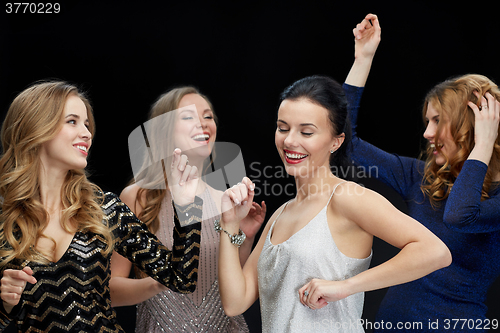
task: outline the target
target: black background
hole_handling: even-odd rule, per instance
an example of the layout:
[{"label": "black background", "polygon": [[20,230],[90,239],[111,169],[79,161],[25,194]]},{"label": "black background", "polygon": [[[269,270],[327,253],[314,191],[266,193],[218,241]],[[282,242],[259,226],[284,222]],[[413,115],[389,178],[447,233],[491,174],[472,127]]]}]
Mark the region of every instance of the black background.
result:
[{"label": "black background", "polygon": [[[131,177],[127,138],[131,131],[145,121],[150,106],[161,93],[177,85],[195,85],[210,98],[219,119],[218,140],[236,143],[241,147],[248,175],[262,186],[257,200],[266,200],[270,216],[277,207],[290,198],[282,189],[294,180],[280,173],[282,163],[273,147],[278,95],[288,85],[297,79],[314,74],[324,74],[343,82],[353,61],[353,28],[369,12],[379,14],[382,30],[382,39],[363,98],[358,129],[361,137],[390,152],[417,158],[424,143],[421,111],[423,96],[435,84],[451,76],[469,73],[483,73],[498,83],[500,79],[498,24],[495,2],[419,1],[246,1],[174,1],[146,2],[132,1],[108,2],[88,1],[64,1],[60,14],[7,14],[4,6],[0,11],[0,111],[4,114],[15,96],[34,81],[50,78],[64,79],[77,84],[87,92],[93,105],[97,126],[89,161],[91,180],[107,190],[119,193]],[[365,315],[371,322],[384,291],[366,293]],[[390,190],[371,179],[361,179],[361,183],[383,193],[404,211],[404,203]],[[395,253],[391,247],[377,241],[374,246],[374,265]],[[500,306],[490,301],[500,294],[497,282],[489,293],[490,318],[500,318]],[[259,311],[256,306],[246,314],[253,331],[260,332]],[[123,326],[131,331],[134,308],[120,309]]]}]

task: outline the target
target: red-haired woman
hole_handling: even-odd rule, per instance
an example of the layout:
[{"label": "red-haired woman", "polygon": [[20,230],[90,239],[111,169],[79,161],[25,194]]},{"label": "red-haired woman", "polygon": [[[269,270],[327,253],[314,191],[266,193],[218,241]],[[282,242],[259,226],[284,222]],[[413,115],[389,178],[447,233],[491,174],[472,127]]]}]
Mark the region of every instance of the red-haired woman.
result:
[{"label": "red-haired woman", "polygon": [[428,140],[426,161],[389,154],[356,137],[356,125],[359,103],[372,61],[380,39],[380,27],[376,16],[370,14],[354,29],[355,41],[355,62],[346,80],[344,87],[350,103],[351,120],[353,127],[353,158],[359,166],[378,166],[378,178],[398,192],[407,202],[409,215],[419,221],[441,239],[450,248],[454,262],[448,267],[430,274],[413,282],[389,288],[378,313],[377,322],[391,323],[394,328],[397,323],[423,323],[423,327],[440,331],[462,331],[498,328],[498,321],[487,319],[485,302],[487,290],[500,273],[500,177],[500,139],[499,135],[500,91],[497,85],[485,76],[471,74],[450,79],[435,86],[424,99],[423,117],[427,127],[423,136]]}]

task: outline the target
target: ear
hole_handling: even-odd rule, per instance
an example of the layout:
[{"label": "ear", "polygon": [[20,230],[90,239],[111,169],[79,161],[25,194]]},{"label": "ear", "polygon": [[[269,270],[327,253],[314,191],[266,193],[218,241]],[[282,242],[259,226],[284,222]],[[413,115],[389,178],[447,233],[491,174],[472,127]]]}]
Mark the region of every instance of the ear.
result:
[{"label": "ear", "polygon": [[345,139],[345,133],[341,133],[341,134],[334,138],[334,141],[332,146],[331,147],[330,152],[332,153],[339,149],[343,143]]}]

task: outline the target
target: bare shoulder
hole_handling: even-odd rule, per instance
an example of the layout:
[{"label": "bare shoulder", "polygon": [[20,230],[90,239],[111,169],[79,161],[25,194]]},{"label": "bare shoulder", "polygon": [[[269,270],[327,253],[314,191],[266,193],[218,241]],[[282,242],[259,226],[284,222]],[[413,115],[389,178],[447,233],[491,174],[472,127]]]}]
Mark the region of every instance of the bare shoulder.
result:
[{"label": "bare shoulder", "polygon": [[354,182],[346,182],[339,185],[334,194],[335,200],[331,200],[331,205],[335,205],[345,216],[351,218],[354,216],[361,214],[365,214],[371,210],[383,209],[385,207],[392,207],[391,203],[381,195],[376,192]]},{"label": "bare shoulder", "polygon": [[[120,195],[120,200],[126,204],[136,215],[139,214],[143,207],[140,205],[140,201],[144,201],[142,200],[138,200],[137,196],[140,188],[137,184],[133,184],[128,186],[123,189]],[[141,195],[145,197],[145,192],[144,191]],[[140,198],[143,199],[145,198]]]}]

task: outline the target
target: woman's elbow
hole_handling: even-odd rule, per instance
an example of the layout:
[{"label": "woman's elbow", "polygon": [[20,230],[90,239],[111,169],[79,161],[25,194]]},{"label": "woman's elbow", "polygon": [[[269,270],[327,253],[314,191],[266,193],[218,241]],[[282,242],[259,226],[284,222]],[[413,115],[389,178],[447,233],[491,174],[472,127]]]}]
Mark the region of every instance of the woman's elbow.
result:
[{"label": "woman's elbow", "polygon": [[437,243],[436,245],[433,249],[432,254],[433,252],[433,262],[435,266],[435,270],[441,269],[446,267],[450,265],[452,262],[452,255],[448,247],[441,241],[440,240],[438,245]]},{"label": "woman's elbow", "polygon": [[229,304],[224,304],[224,302],[222,303],[225,314],[229,317],[233,317],[241,314],[244,312],[237,308],[233,306],[227,305]]}]

